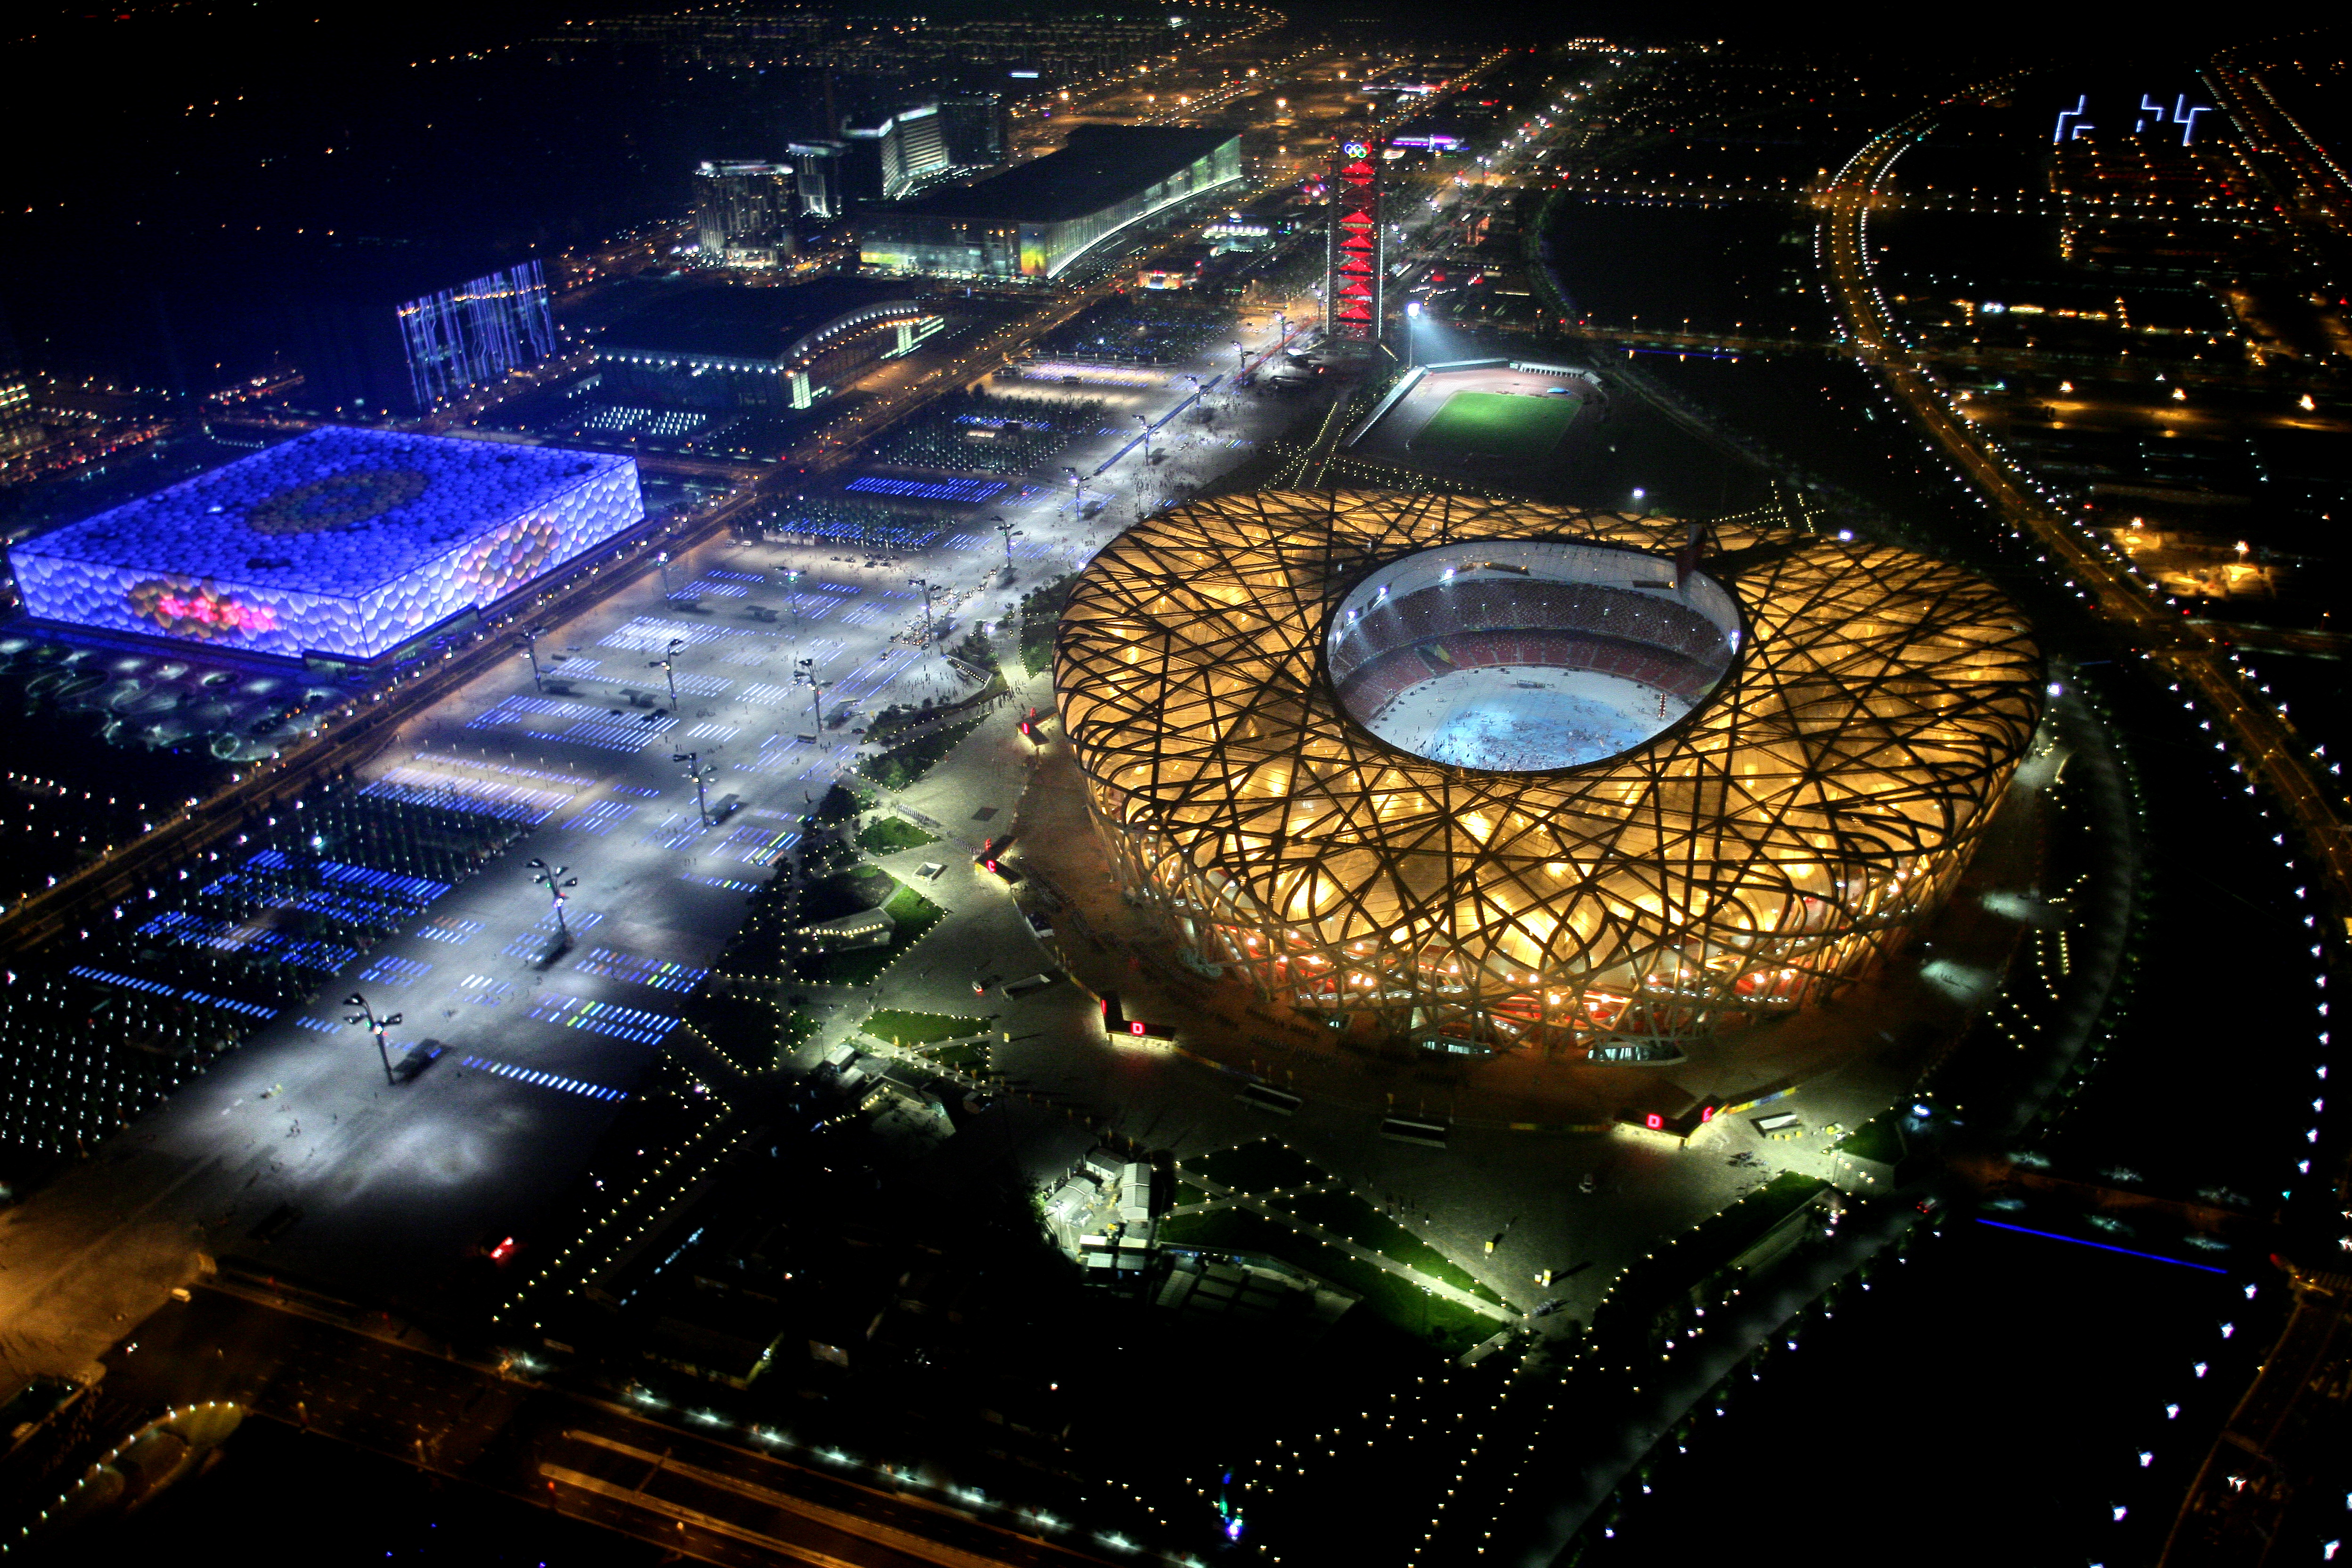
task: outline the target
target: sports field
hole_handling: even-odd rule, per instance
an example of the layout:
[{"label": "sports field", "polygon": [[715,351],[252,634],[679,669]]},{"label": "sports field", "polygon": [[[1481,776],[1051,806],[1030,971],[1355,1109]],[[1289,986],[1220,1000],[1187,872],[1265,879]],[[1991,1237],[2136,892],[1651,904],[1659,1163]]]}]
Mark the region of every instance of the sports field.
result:
[{"label": "sports field", "polygon": [[1571,426],[1583,404],[1582,397],[1466,391],[1456,391],[1411,442],[1415,454],[1439,457],[1489,454],[1535,459],[1549,450]]}]

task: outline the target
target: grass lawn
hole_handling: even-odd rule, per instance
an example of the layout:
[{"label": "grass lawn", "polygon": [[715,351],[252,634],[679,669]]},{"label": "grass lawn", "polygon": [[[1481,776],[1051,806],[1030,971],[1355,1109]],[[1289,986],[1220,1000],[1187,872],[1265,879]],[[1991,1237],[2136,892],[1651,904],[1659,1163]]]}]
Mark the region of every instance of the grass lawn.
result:
[{"label": "grass lawn", "polygon": [[820,1021],[805,1011],[780,1008],[772,998],[723,996],[705,993],[689,1003],[686,1017],[722,1055],[747,1072],[763,1072],[775,1067],[818,1031]]},{"label": "grass lawn", "polygon": [[1501,1304],[1500,1297],[1401,1224],[1381,1214],[1372,1205],[1352,1193],[1317,1193],[1290,1201],[1288,1206],[1304,1220],[1465,1292]]},{"label": "grass lawn", "polygon": [[1454,1356],[1493,1333],[1500,1325],[1492,1319],[1422,1289],[1406,1280],[1256,1214],[1236,1209],[1168,1217],[1160,1222],[1158,1236],[1163,1243],[1181,1247],[1265,1255],[1290,1263],[1361,1298],[1362,1304],[1391,1322]]},{"label": "grass lawn", "polygon": [[898,1045],[919,1045],[978,1034],[988,1028],[991,1019],[948,1016],[882,1008],[875,1012],[862,1026],[862,1032],[876,1038]]},{"label": "grass lawn", "polygon": [[885,906],[897,923],[889,942],[885,946],[811,955],[805,962],[801,977],[813,983],[843,985],[868,984],[943,918],[945,910],[901,883]]},{"label": "grass lawn", "polygon": [[918,781],[982,724],[982,716],[977,716],[921,737],[860,763],[857,772],[888,789],[904,789]]},{"label": "grass lawn", "polygon": [[869,853],[878,855],[923,847],[939,841],[937,836],[913,824],[894,816],[885,816],[869,823],[857,837],[857,844]]},{"label": "grass lawn", "polygon": [[1456,392],[1411,443],[1416,452],[1445,456],[1488,454],[1531,458],[1545,454],[1559,441],[1577,417],[1582,399],[1504,393]]},{"label": "grass lawn", "polygon": [[1253,1143],[1216,1152],[1184,1163],[1192,1173],[1227,1187],[1257,1194],[1332,1180],[1329,1173],[1280,1142],[1267,1138]]}]

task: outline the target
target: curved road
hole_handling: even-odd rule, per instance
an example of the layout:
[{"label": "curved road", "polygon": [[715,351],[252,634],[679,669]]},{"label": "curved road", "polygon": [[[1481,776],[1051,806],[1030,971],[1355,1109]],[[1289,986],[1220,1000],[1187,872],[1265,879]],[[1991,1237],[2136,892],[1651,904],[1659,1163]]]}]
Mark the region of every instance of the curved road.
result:
[{"label": "curved road", "polygon": [[2326,877],[2338,911],[2352,908],[2352,842],[2347,842],[2346,816],[2310,763],[2306,748],[2284,719],[2252,697],[2227,663],[2227,648],[2211,632],[2169,607],[2162,592],[2095,533],[2036,493],[2030,480],[1984,441],[1898,333],[1870,269],[1868,226],[1873,207],[1890,205],[1882,189],[1901,153],[1927,132],[1944,108],[1990,99],[2014,83],[2002,77],[1920,111],[1874,137],[1814,194],[1819,211],[1818,259],[1856,357],[1877,371],[1887,387],[2020,536],[2037,545],[2046,559],[2087,596],[2090,608],[2200,698],[2228,732],[2242,768],[2288,813]]}]

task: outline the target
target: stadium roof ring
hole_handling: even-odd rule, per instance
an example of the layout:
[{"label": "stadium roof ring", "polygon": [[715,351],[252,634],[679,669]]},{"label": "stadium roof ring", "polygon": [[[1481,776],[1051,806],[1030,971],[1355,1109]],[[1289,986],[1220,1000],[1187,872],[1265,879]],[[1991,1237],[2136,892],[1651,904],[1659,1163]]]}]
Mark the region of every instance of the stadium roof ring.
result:
[{"label": "stadium roof ring", "polygon": [[1059,633],[1054,674],[1068,737],[1122,882],[1191,953],[1301,1007],[1378,1016],[1391,1032],[1436,1049],[1640,1056],[1833,994],[1918,927],[1955,883],[2031,741],[2041,715],[2042,659],[2022,615],[1989,584],[1955,566],[1889,547],[1725,522],[1711,527],[1705,559],[1676,559],[1692,531],[1675,521],[1465,497],[1264,492],[1196,501],[1144,521],[1097,556],[1074,589]]}]

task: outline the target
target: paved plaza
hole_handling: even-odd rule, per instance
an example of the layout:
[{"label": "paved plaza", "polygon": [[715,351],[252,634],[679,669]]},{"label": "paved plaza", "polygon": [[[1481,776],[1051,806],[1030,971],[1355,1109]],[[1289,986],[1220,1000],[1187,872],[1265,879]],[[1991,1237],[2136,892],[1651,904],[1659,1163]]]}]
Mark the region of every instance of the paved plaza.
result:
[{"label": "paved plaza", "polygon": [[[1141,385],[1124,369],[1106,384],[1124,416],[1055,458],[1080,472],[1077,487],[1039,474],[919,553],[714,540],[539,639],[542,680],[520,658],[445,702],[360,770],[366,791],[501,815],[530,830],[400,934],[320,986],[319,1006],[289,1011],[5,1223],[0,1244],[17,1311],[5,1352],[19,1372],[73,1372],[198,1267],[199,1252],[232,1255],[353,1291],[411,1300],[560,1194],[664,1050],[724,1100],[741,1091],[742,1073],[679,1020],[757,889],[795,857],[802,815],[869,750],[858,732],[883,706],[960,698],[971,684],[922,640],[924,578],[940,644],[1004,620],[1025,591],[1078,567],[1139,512],[1214,476],[1297,408],[1231,396],[1160,426],[1150,447],[1125,434],[1135,409],[1151,422],[1196,392],[1186,372]],[[876,858],[946,911],[943,921],[871,985],[786,984],[817,1026],[796,1063],[811,1068],[878,1008],[987,1018],[992,1111],[909,1178],[952,1184],[980,1161],[1012,1160],[1034,1181],[1051,1178],[1098,1135],[1180,1159],[1276,1135],[1427,1239],[1519,1313],[1549,1294],[1569,1305],[1547,1328],[1581,1317],[1623,1265],[1780,1170],[1826,1171],[1828,1128],[1856,1125],[1898,1093],[1927,1037],[1943,1038],[1974,1003],[1903,967],[1800,1031],[1763,1032],[1673,1070],[1381,1063],[1338,1050],[1286,1009],[1181,974],[1113,886],[1055,731],[1039,746],[1014,729],[1027,710],[1052,711],[1050,678],[1025,674],[1011,631],[995,642],[1014,690],[943,763],[905,790],[870,792],[942,839]],[[1654,1100],[1664,1108],[1779,1079],[1797,1084],[1806,1138],[1770,1143],[1737,1118],[1682,1147],[1633,1133],[1564,1132]],[[352,991],[404,1017],[394,1050],[432,1038],[443,1054],[411,1084],[387,1086],[371,1041],[334,1004]],[[1950,922],[1988,985],[2017,930],[1965,896]],[[1382,1140],[1377,1122],[1391,1112],[1454,1121],[1444,1150]],[[971,863],[982,845],[1011,834],[1014,857],[1041,874],[1016,891]],[[1104,1034],[1100,997],[1114,992],[1129,1016],[1172,1028],[1174,1042]],[[2031,855],[1984,856],[1970,889],[2024,887]],[[1253,1078],[1297,1090],[1297,1114],[1276,1118],[1235,1098]],[[695,752],[725,819],[705,826],[677,752]],[[568,868],[562,929],[528,861]],[[824,723],[796,674],[805,667],[824,684]],[[1035,973],[1053,983],[1011,996],[1003,983]],[[1009,578],[998,518],[1017,528]],[[2030,781],[2015,844],[2032,839]],[[1026,915],[1055,910],[1048,937]]]},{"label": "paved plaza", "polygon": [[[500,816],[530,830],[467,881],[430,897],[424,917],[318,986],[316,1005],[288,1010],[80,1166],[0,1219],[0,1289],[8,1303],[0,1362],[23,1375],[75,1373],[213,1255],[234,1255],[352,1291],[422,1296],[467,1253],[495,1245],[569,1182],[663,1049],[723,1092],[734,1070],[678,1026],[683,1006],[744,914],[748,896],[793,856],[801,816],[859,755],[866,716],[887,705],[961,696],[970,685],[919,640],[926,609],[909,578],[927,578],[943,641],[1003,614],[1031,587],[1071,571],[1167,489],[1225,466],[1293,411],[1220,397],[1212,421],[1190,410],[1144,448],[1112,428],[1056,456],[1088,478],[1083,494],[1042,480],[919,552],[886,559],[840,547],[710,542],[629,588],[539,638],[541,680],[521,657],[446,700],[359,769],[363,791]],[[978,884],[965,855],[926,892],[964,921],[932,938],[887,989],[803,988],[837,1039],[878,1002],[917,1007],[958,987],[970,1012],[969,963],[933,957],[950,949],[1003,966],[1049,963],[1002,889]],[[411,1082],[388,1085],[371,1037],[343,1022],[355,992],[381,1016],[402,1014],[391,1051],[437,1041],[442,1053]],[[1119,392],[1155,419],[1182,405],[1215,370],[1205,362]],[[737,797],[722,823],[705,827],[679,752],[698,753],[712,805]],[[527,862],[569,869],[562,925]],[[1008,768],[983,793],[1009,821],[1022,774]],[[1066,985],[1028,1005],[1066,1028],[1072,1018]],[[1009,716],[966,747],[1009,746]],[[998,516],[1018,528],[1008,582]],[[824,685],[822,727],[800,661]],[[1269,319],[1246,332],[1253,348],[1273,341]]]}]

